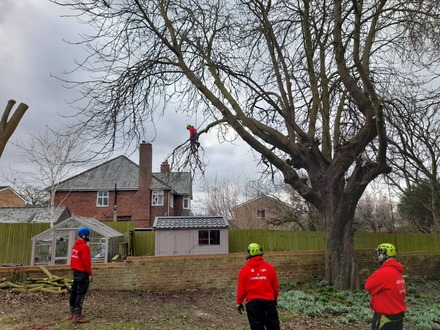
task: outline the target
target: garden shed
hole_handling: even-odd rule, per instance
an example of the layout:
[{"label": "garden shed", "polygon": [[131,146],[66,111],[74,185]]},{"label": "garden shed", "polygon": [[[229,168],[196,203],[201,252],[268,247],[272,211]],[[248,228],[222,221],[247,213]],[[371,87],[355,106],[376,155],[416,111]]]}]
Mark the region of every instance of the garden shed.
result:
[{"label": "garden shed", "polygon": [[92,263],[105,263],[110,262],[112,258],[118,254],[118,246],[124,239],[123,234],[104,224],[95,219],[91,218],[76,216],[72,216],[33,237],[32,238],[32,248],[31,265],[47,265],[70,264],[71,253],[74,241],[78,238],[77,233],[79,228],[85,226],[91,229],[89,245],[91,250]]},{"label": "garden shed", "polygon": [[153,226],[155,233],[155,256],[189,255],[216,254],[224,254],[229,252],[228,230],[229,226],[228,221],[222,216],[181,216],[167,217],[156,217]]}]

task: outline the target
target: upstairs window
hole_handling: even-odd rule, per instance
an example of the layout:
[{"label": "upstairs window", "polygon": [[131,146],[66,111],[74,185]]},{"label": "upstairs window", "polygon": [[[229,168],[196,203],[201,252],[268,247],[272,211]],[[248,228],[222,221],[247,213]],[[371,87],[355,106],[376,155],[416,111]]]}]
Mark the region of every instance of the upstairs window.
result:
[{"label": "upstairs window", "polygon": [[99,207],[105,207],[109,206],[109,191],[98,191],[97,194],[96,206]]},{"label": "upstairs window", "polygon": [[152,206],[163,206],[164,204],[164,196],[163,191],[152,191]]},{"label": "upstairs window", "polygon": [[266,210],[264,209],[257,209],[257,218],[265,218],[266,216]]},{"label": "upstairs window", "polygon": [[183,199],[183,209],[190,209],[191,207],[191,200],[189,196],[184,196]]}]

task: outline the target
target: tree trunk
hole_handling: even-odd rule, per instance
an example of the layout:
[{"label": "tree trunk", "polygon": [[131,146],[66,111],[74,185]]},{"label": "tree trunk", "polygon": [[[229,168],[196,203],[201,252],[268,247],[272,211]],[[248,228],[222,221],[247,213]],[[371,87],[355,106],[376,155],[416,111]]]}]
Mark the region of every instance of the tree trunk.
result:
[{"label": "tree trunk", "polygon": [[325,279],[332,285],[341,290],[358,289],[358,277],[354,249],[354,240],[353,221],[355,208],[360,197],[351,196],[348,198],[345,192],[339,193],[333,192],[332,198],[324,203],[324,210],[322,215],[325,223],[325,242],[326,246],[325,259]]}]

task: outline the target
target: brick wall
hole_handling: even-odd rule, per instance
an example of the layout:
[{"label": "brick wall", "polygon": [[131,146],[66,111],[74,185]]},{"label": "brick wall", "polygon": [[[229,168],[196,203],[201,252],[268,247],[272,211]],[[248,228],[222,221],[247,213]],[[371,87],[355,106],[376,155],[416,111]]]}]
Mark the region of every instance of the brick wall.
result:
[{"label": "brick wall", "polygon": [[[155,257],[131,257],[124,263],[115,263],[94,265],[94,280],[91,288],[97,290],[125,290],[162,291],[192,289],[215,289],[229,287],[235,287],[238,273],[241,267],[245,264],[244,253],[232,253],[234,254],[193,256]],[[324,253],[313,251],[296,251],[292,252],[270,252],[265,254],[265,259],[274,265],[277,271],[280,283],[299,282],[309,281],[316,276],[322,277],[324,273]],[[440,279],[440,253],[413,252],[415,253],[401,253],[398,258],[404,265],[409,279]],[[359,271],[361,284],[379,266],[370,250],[368,251],[356,251],[359,264]],[[0,277],[12,278],[13,271],[24,271],[31,277],[44,277],[39,268],[26,266],[13,268],[0,267]],[[46,266],[54,274],[71,278],[71,270],[65,266]]]},{"label": "brick wall", "polygon": [[[55,199],[55,205],[61,205],[66,206],[73,215],[89,217],[94,218],[100,221],[113,221],[113,215],[115,195],[114,191],[110,191],[109,198],[109,205],[106,207],[96,207],[97,191],[85,192],[80,192],[57,192]],[[132,213],[132,202],[135,191],[118,191],[117,196],[118,216],[123,217],[131,217]]]},{"label": "brick wall", "polygon": [[26,202],[9,189],[5,189],[5,190],[0,191],[0,207],[24,207],[26,204]]}]

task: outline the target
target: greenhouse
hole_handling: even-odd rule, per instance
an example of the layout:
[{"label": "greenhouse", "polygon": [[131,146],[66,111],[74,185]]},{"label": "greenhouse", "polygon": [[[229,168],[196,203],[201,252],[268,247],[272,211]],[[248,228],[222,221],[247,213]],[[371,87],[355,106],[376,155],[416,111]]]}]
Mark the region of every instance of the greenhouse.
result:
[{"label": "greenhouse", "polygon": [[77,233],[79,228],[85,226],[90,228],[91,232],[89,244],[92,258],[92,263],[106,263],[111,261],[118,253],[118,246],[124,239],[123,234],[104,224],[95,219],[76,216],[72,216],[32,238],[32,248],[31,265],[59,265],[70,264],[70,260],[73,244],[78,237]]}]

